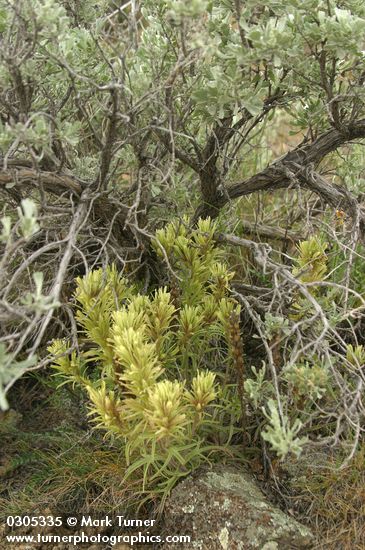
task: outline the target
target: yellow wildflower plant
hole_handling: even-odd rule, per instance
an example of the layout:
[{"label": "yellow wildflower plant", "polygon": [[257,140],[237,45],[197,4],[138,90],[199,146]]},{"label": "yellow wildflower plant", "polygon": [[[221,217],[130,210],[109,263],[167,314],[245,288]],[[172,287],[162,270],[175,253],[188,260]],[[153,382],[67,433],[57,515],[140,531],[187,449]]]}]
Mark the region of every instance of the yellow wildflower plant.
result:
[{"label": "yellow wildflower plant", "polygon": [[[90,402],[90,414],[98,427],[115,438],[124,448],[128,476],[143,478],[141,491],[169,491],[180,477],[186,474],[217,450],[217,431],[223,430],[218,440],[227,444],[240,427],[220,427],[214,418],[220,418],[229,405],[227,401],[221,402],[218,380],[224,379],[219,373],[232,359],[230,349],[229,317],[232,311],[239,313],[239,306],[229,295],[229,283],[233,275],[227,268],[214,241],[215,223],[210,220],[200,220],[195,228],[191,228],[188,218],[171,223],[156,232],[152,245],[159,258],[166,263],[168,275],[159,287],[146,294],[139,293],[136,287],[119,274],[114,266],[93,271],[76,280],[76,315],[79,331],[79,352],[69,352],[68,342],[54,342],[50,350],[55,355],[54,364],[58,374],[84,388]],[[227,418],[234,420],[237,415],[227,411]]]}]

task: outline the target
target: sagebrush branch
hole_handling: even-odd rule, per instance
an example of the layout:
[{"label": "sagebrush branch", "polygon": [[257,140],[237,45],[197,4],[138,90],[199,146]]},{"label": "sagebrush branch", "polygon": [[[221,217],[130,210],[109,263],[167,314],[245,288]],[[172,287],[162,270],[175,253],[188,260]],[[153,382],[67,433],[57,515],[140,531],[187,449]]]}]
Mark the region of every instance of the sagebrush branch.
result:
[{"label": "sagebrush branch", "polygon": [[29,168],[18,168],[15,166],[11,169],[2,169],[0,165],[0,186],[4,186],[18,187],[27,184],[37,185],[37,183],[42,184],[46,191],[59,195],[63,193],[67,189],[78,196],[80,195],[84,187],[80,181],[67,175],[46,171],[39,171]]},{"label": "sagebrush branch", "polygon": [[220,195],[219,202],[212,204],[205,203],[199,206],[198,210],[199,216],[210,215],[217,215],[219,210],[231,200],[260,191],[274,191],[280,189],[300,186],[309,189],[317,194],[328,204],[336,208],[341,208],[352,218],[356,217],[360,207],[360,227],[362,231],[365,224],[364,213],[359,205],[357,198],[344,187],[329,182],[315,170],[325,156],[351,141],[365,137],[365,119],[344,127],[341,132],[336,129],[331,129],[320,136],[310,144],[302,144],[271,164],[267,168],[244,181],[226,187],[225,192]]}]

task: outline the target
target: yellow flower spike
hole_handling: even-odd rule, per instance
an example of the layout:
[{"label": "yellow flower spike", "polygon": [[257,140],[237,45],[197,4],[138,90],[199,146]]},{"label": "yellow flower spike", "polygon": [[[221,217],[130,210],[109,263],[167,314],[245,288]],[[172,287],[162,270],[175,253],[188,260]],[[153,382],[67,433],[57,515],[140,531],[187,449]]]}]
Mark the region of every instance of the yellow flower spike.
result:
[{"label": "yellow flower spike", "polygon": [[92,303],[99,295],[103,289],[103,278],[105,275],[102,268],[92,271],[83,277],[76,278],[77,288],[75,292],[75,297],[78,302],[86,309],[90,307]]},{"label": "yellow flower spike", "polygon": [[327,271],[327,259],[326,250],[328,245],[318,237],[315,236],[305,241],[301,241],[297,247],[299,255],[296,260],[297,266],[293,270],[293,275],[298,276],[300,281],[305,283],[310,282],[322,281],[324,278]]},{"label": "yellow flower spike", "polygon": [[179,259],[187,263],[191,264],[197,256],[197,250],[192,248],[191,247],[190,240],[186,237],[181,235],[174,240],[173,248],[174,252]]},{"label": "yellow flower spike", "polygon": [[150,304],[147,325],[149,334],[154,341],[158,341],[169,328],[171,320],[176,310],[175,306],[172,303],[171,296],[166,287],[157,290]]},{"label": "yellow flower spike", "polygon": [[151,302],[150,298],[148,296],[144,295],[137,295],[133,297],[133,298],[128,304],[127,308],[128,312],[135,314],[143,314],[143,316],[147,318],[146,312],[150,306]]},{"label": "yellow flower spike", "polygon": [[348,362],[352,365],[357,368],[361,368],[365,363],[365,349],[362,345],[358,345],[354,347],[352,344],[348,344],[346,348],[346,358]]},{"label": "yellow flower spike", "polygon": [[81,367],[81,356],[77,355],[76,351],[72,351],[71,353],[67,353],[70,346],[65,340],[59,339],[55,339],[47,349],[54,357],[54,361],[53,368],[57,370],[59,373],[72,380],[81,382],[83,378]]},{"label": "yellow flower spike", "polygon": [[182,437],[184,434],[184,429],[188,421],[186,417],[185,408],[183,401],[183,385],[179,382],[165,380],[157,383],[154,387],[149,390],[148,397],[148,404],[145,411],[146,418],[150,426],[155,432],[157,440],[168,437]]},{"label": "yellow flower spike", "polygon": [[210,270],[211,274],[211,278],[214,280],[218,280],[222,279],[222,280],[226,281],[226,285],[233,278],[234,274],[234,272],[229,272],[226,265],[224,263],[220,262],[214,262],[211,267]]},{"label": "yellow flower spike", "polygon": [[189,306],[185,305],[180,312],[179,326],[180,325],[179,331],[180,337],[182,343],[186,343],[192,336],[198,333],[201,327],[203,320],[203,315],[200,307]]},{"label": "yellow flower spike", "polygon": [[75,293],[75,298],[82,306],[85,312],[87,311],[103,298],[110,308],[116,308],[121,302],[121,301],[131,295],[132,288],[128,283],[127,279],[123,278],[118,272],[114,264],[109,266],[105,270],[101,268],[92,271],[82,277],[76,278],[77,287]]},{"label": "yellow flower spike", "polygon": [[212,221],[210,217],[206,217],[208,218],[199,218],[197,225],[199,232],[205,233],[213,235],[216,229],[216,222]]},{"label": "yellow flower spike", "polygon": [[132,328],[140,331],[144,333],[146,328],[145,322],[146,318],[146,313],[143,309],[139,310],[132,307],[128,308],[124,307],[121,310],[114,312],[112,316],[114,323],[112,329],[112,338],[114,339],[119,336],[123,334],[125,330]]},{"label": "yellow flower spike", "polygon": [[93,404],[88,415],[92,415],[96,416],[95,421],[99,422],[97,427],[103,428],[107,427],[110,431],[122,433],[123,429],[122,412],[122,401],[116,396],[114,391],[107,391],[105,382],[102,382],[98,389],[88,385],[87,389],[90,399]]},{"label": "yellow flower spike", "polygon": [[174,246],[177,239],[181,237],[184,238],[187,233],[187,227],[189,223],[189,219],[186,217],[183,218],[183,223],[177,222],[179,221],[169,223],[162,229],[156,231],[155,235],[155,239],[152,240],[152,245],[156,252],[160,257],[164,256],[163,252],[160,247],[162,247],[167,255],[169,256]]},{"label": "yellow flower spike", "polygon": [[156,348],[156,344],[147,342],[144,332],[130,327],[120,332],[113,328],[113,340],[116,357],[118,361],[124,368],[119,378],[130,392],[137,397],[143,397],[147,391],[156,381],[163,371],[159,363]]},{"label": "yellow flower spike", "polygon": [[186,394],[189,402],[195,408],[198,413],[200,413],[205,409],[208,404],[216,398],[217,394],[215,388],[215,374],[209,371],[205,371],[201,372],[198,372],[197,376],[193,378],[192,383],[192,390]]},{"label": "yellow flower spike", "polygon": [[115,305],[119,307],[122,301],[123,300],[131,295],[131,292],[133,288],[130,284],[127,279],[122,276],[118,271],[114,263],[113,265],[107,267],[106,271],[107,275],[107,285],[111,292],[112,297]]},{"label": "yellow flower spike", "polygon": [[203,299],[202,305],[203,307],[202,311],[203,317],[203,322],[207,325],[212,325],[216,321],[217,317],[217,311],[219,307],[219,302],[212,294],[207,294]]},{"label": "yellow flower spike", "polygon": [[193,232],[192,237],[196,244],[205,249],[209,248],[214,247],[214,243],[213,239],[216,228],[216,223],[214,222],[209,217],[205,219],[199,219],[197,226],[197,229]]},{"label": "yellow flower spike", "polygon": [[223,298],[228,292],[230,280],[233,278],[234,274],[233,272],[229,272],[224,264],[220,262],[215,262],[211,267],[211,273],[210,278],[212,282],[210,287],[214,295],[219,298]]},{"label": "yellow flower spike", "polygon": [[218,319],[226,330],[229,330],[230,324],[230,317],[234,311],[239,319],[241,308],[234,300],[227,298],[222,298],[219,303],[219,308],[217,312],[217,317]]}]

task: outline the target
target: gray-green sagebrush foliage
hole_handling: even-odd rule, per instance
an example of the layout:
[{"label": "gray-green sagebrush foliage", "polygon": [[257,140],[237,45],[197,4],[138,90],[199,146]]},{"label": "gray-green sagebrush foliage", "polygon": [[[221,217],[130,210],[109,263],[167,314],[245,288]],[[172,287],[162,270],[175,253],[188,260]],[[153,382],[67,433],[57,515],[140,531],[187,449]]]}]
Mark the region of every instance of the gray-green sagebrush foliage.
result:
[{"label": "gray-green sagebrush foliage", "polygon": [[[312,129],[313,135],[332,126],[339,130],[362,117],[364,92],[362,78],[364,55],[365,10],[362,1],[298,1],[237,2],[221,0],[186,2],[172,0],[142,1],[138,12],[121,8],[126,23],[115,21],[107,1],[92,7],[89,2],[79,2],[75,11],[71,2],[25,0],[21,2],[2,2],[0,27],[3,47],[0,68],[3,95],[15,95],[19,103],[14,114],[5,104],[1,121],[0,144],[4,153],[10,147],[20,152],[32,148],[36,158],[47,154],[60,163],[54,144],[63,150],[64,164],[77,177],[94,179],[101,168],[99,154],[110,131],[104,98],[114,97],[118,104],[113,116],[113,128],[120,146],[111,153],[115,164],[122,162],[126,170],[137,161],[134,137],[139,140],[149,128],[146,155],[153,144],[171,148],[166,142],[171,128],[176,158],[195,170],[199,164],[198,149],[202,155],[211,126],[219,121],[223,129],[228,121],[238,131],[250,121],[258,123],[276,108],[286,109],[297,129]],[[22,34],[28,39],[19,51],[11,49]],[[130,29],[128,16],[138,30]],[[220,150],[211,153],[219,160]],[[132,40],[126,39],[127,32],[132,33]]]},{"label": "gray-green sagebrush foliage", "polygon": [[[4,281],[8,275],[9,264],[13,259],[15,253],[22,243],[27,243],[40,229],[37,219],[37,207],[31,199],[23,199],[17,210],[17,220],[13,223],[11,216],[4,215],[0,220],[2,227],[0,234],[0,241],[3,245],[3,251],[0,261],[0,280]],[[37,363],[37,358],[34,353],[30,353],[20,361],[15,356],[7,347],[5,343],[0,342],[0,410],[7,410],[9,406],[6,398],[6,394],[15,381],[28,369]],[[43,281],[43,272],[36,271],[32,273],[33,287],[24,295],[19,298],[23,316],[33,316],[58,306],[56,301],[42,293]]]}]

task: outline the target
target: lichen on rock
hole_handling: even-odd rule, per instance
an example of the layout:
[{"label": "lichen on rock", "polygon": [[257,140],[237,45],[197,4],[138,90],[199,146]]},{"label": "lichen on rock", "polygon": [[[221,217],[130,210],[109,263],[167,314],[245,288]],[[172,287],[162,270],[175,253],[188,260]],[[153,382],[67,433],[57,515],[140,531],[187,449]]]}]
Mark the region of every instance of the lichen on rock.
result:
[{"label": "lichen on rock", "polygon": [[202,469],[182,482],[175,488],[166,504],[165,515],[166,533],[190,535],[191,543],[174,544],[175,549],[218,550],[283,550],[308,549],[312,548],[314,539],[310,530],[269,502],[267,498],[261,491],[250,474],[232,466],[217,465],[210,470]]}]

